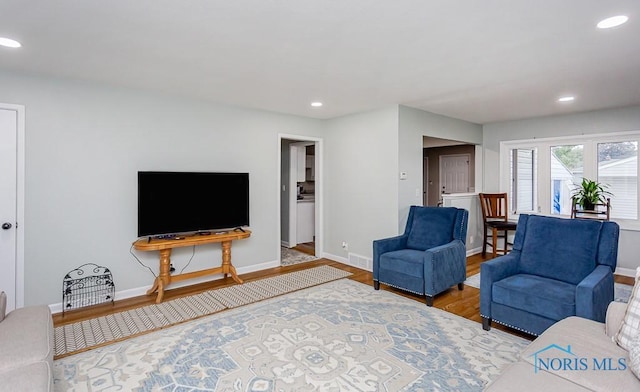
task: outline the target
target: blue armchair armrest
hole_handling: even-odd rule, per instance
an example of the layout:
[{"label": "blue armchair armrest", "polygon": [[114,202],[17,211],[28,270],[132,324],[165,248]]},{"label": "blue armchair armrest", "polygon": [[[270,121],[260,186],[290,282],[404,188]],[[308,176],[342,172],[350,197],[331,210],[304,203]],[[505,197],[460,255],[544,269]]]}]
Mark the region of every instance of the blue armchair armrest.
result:
[{"label": "blue armchair armrest", "polygon": [[452,285],[463,282],[466,278],[466,250],[465,243],[458,239],[444,245],[438,246],[424,251],[424,267],[425,293],[432,296],[443,291]]},{"label": "blue armchair armrest", "polygon": [[579,283],[576,289],[576,315],[582,317],[602,322],[604,322],[608,305],[614,300],[614,285],[613,274],[609,266],[603,265],[598,265],[595,270]]},{"label": "blue armchair armrest", "polygon": [[378,276],[380,255],[385,253],[402,249],[406,248],[406,246],[408,235],[401,235],[399,236],[377,240],[373,240],[373,280],[377,281],[379,277]]},{"label": "blue armchair armrest", "polygon": [[491,318],[492,287],[493,283],[515,274],[518,272],[518,268],[520,252],[515,250],[510,253],[496,258],[481,264],[480,311],[482,317]]}]

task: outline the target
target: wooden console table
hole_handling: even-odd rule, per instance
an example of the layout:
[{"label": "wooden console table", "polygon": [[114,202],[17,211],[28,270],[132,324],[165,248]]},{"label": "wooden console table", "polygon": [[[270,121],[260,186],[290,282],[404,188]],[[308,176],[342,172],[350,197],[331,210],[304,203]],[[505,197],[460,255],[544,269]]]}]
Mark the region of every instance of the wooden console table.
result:
[{"label": "wooden console table", "polygon": [[[244,231],[230,231],[205,235],[200,235],[178,236],[174,238],[164,239],[150,238],[152,239],[139,239],[133,243],[134,248],[141,251],[159,251],[160,255],[160,273],[155,279],[153,286],[147,291],[147,295],[150,295],[157,291],[156,303],[161,303],[164,295],[164,291],[170,283],[215,274],[224,274],[225,279],[229,273],[235,282],[242,284],[243,282],[237,275],[236,269],[231,262],[231,245],[233,240],[238,240],[247,238],[251,235],[251,231],[245,229]],[[170,268],[171,264],[170,257],[173,248],[192,246],[220,242],[222,247],[222,263],[220,267],[207,269],[175,275],[170,275]]]}]

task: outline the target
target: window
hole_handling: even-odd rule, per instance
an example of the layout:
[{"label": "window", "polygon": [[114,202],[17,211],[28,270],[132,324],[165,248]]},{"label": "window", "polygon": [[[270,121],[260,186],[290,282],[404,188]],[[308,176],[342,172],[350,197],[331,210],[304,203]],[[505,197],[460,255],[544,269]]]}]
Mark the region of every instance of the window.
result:
[{"label": "window", "polygon": [[552,146],[550,156],[551,204],[550,208],[551,214],[560,215],[570,215],[572,203],[571,196],[574,188],[574,184],[580,182],[583,176],[583,145],[561,145],[559,146]]},{"label": "window", "polygon": [[515,213],[532,213],[535,209],[535,169],[536,165],[535,156],[535,149],[513,149],[511,155],[511,186],[509,194],[511,195],[510,206]]},{"label": "window", "polygon": [[607,190],[613,194],[612,200],[611,217],[615,218],[630,219],[637,219],[638,201],[638,192],[637,169],[638,165],[637,156],[637,141],[622,141],[624,142],[602,143],[598,143],[598,173],[597,177],[599,182],[607,185]]},{"label": "window", "polygon": [[513,213],[536,213],[569,217],[571,210],[571,196],[575,187],[585,178],[596,180],[604,184],[611,193],[611,219],[627,222],[640,227],[640,220],[638,214],[638,142],[640,138],[640,132],[621,134],[597,135],[502,142],[501,151],[503,166],[501,170],[501,189],[509,192],[510,204]]}]

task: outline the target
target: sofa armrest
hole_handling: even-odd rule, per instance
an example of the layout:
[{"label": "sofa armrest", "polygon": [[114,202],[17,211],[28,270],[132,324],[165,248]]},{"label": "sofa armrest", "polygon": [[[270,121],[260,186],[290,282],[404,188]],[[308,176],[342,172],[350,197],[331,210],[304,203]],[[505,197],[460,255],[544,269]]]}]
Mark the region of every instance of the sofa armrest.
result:
[{"label": "sofa armrest", "polygon": [[480,305],[480,312],[483,317],[491,318],[492,289],[493,283],[501,280],[518,272],[518,267],[520,255],[520,251],[515,250],[510,253],[485,262],[481,264]]},{"label": "sofa armrest", "polygon": [[53,362],[54,342],[54,331],[52,317],[49,307],[45,305],[23,307],[16,309],[7,314],[6,318],[0,324],[0,349],[2,353],[0,357],[0,373],[36,362],[47,362],[51,368]]},{"label": "sofa armrest", "polygon": [[598,265],[590,274],[577,285],[575,302],[576,304],[576,315],[582,317],[604,323],[608,305],[613,301],[614,287],[613,274],[609,266],[602,265]]},{"label": "sofa armrest", "polygon": [[408,235],[402,235],[400,236],[392,237],[373,241],[373,277],[374,281],[378,281],[379,265],[380,256],[385,253],[402,249],[407,247],[406,246]]},{"label": "sofa armrest", "polygon": [[444,290],[453,284],[463,282],[466,278],[466,250],[465,243],[458,239],[446,244],[425,250],[423,268],[424,268],[425,294],[434,295]]},{"label": "sofa armrest", "polygon": [[622,324],[626,311],[627,303],[619,302],[611,302],[607,309],[605,325],[605,329],[606,335],[613,338],[618,332]]}]

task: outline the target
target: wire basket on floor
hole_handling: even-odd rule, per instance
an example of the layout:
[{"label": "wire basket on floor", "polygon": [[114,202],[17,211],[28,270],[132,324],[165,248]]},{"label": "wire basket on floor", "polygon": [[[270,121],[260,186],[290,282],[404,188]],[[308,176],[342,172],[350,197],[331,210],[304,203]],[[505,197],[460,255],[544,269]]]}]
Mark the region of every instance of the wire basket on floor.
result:
[{"label": "wire basket on floor", "polygon": [[112,275],[108,268],[91,263],[87,263],[73,270],[66,274],[63,280],[63,292],[62,309],[63,317],[65,311],[76,309],[108,302],[114,303],[115,286]]}]

